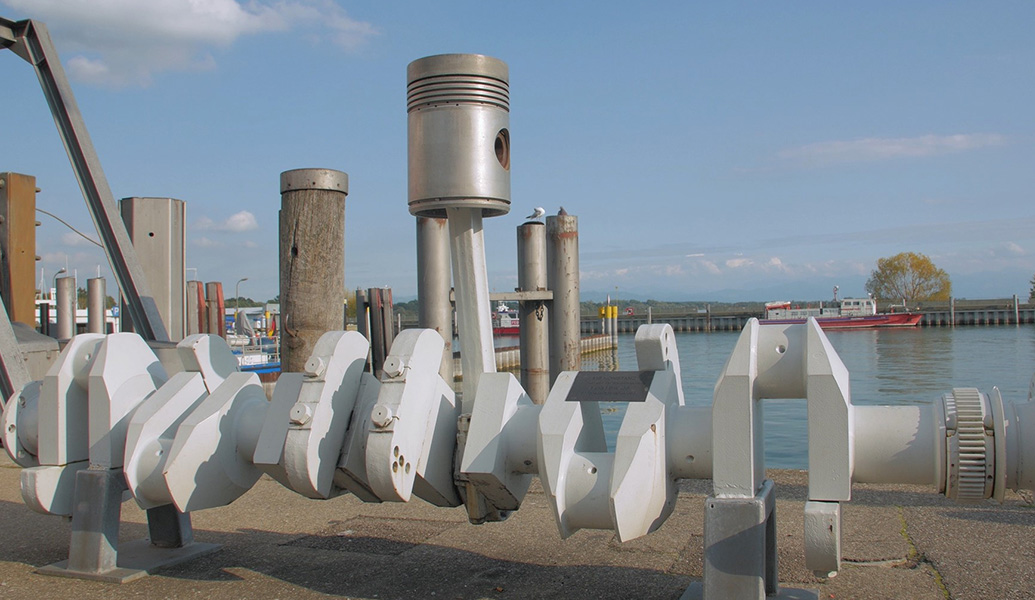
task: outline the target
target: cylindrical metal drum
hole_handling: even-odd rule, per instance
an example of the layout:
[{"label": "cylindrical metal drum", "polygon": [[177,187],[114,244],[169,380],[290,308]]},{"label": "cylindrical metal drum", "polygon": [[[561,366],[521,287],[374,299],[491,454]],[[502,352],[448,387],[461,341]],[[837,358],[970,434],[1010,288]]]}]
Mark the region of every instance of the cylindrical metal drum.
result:
[{"label": "cylindrical metal drum", "polygon": [[510,196],[509,74],[507,65],[498,59],[475,54],[447,54],[421,58],[409,64],[407,98],[409,149],[409,210],[414,216],[444,218],[447,208],[479,208],[484,216],[499,216],[509,213]]}]

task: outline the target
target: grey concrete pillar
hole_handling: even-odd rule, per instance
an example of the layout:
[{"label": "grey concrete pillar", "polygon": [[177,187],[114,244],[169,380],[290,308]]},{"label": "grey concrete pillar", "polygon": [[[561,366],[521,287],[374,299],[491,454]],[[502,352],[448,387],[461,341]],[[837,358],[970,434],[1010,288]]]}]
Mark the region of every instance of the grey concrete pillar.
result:
[{"label": "grey concrete pillar", "polygon": [[319,338],[326,332],[344,330],[342,305],[345,298],[344,262],[345,203],[348,192],[348,174],[328,169],[296,169],[280,173],[281,208],[279,216],[279,244],[281,323],[281,363],[283,372],[301,372]]},{"label": "grey concrete pillar", "polygon": [[[170,341],[176,342],[183,339],[185,328],[185,201],[169,198],[131,197],[120,200],[120,211],[155,304],[165,326]],[[127,320],[130,313],[125,301],[121,314]]]},{"label": "grey concrete pillar", "polygon": [[[520,331],[520,360],[522,385],[534,403],[541,404],[545,402],[550,386],[548,335],[549,314],[546,301],[523,301],[519,307]],[[518,259],[518,291],[543,291],[547,289],[546,242],[546,228],[543,223],[531,221],[517,227]]]},{"label": "grey concrete pillar", "polygon": [[579,370],[581,365],[580,333],[579,258],[577,216],[563,214],[546,217],[547,243],[547,276],[548,284],[553,293],[549,325],[550,371],[551,386],[561,371]]}]

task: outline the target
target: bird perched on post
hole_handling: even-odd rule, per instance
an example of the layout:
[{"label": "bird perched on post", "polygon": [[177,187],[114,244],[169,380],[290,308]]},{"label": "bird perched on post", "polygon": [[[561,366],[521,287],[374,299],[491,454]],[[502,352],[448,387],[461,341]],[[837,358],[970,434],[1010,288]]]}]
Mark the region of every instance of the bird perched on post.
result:
[{"label": "bird perched on post", "polygon": [[545,213],[545,209],[542,207],[535,207],[533,213],[525,218],[531,220],[539,220]]},{"label": "bird perched on post", "polygon": [[564,216],[568,215],[567,211],[565,210],[563,206],[561,206],[558,211],[558,216]]}]

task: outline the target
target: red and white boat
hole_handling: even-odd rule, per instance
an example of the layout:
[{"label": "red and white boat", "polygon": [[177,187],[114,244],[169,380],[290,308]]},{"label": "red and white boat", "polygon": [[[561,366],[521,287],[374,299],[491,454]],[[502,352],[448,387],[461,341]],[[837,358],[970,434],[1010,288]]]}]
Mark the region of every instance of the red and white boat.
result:
[{"label": "red and white boat", "polygon": [[493,335],[498,336],[515,336],[520,334],[520,321],[517,310],[501,302],[497,306],[495,311],[492,316]]},{"label": "red and white boat", "polygon": [[834,305],[827,307],[806,308],[792,307],[790,302],[770,302],[765,305],[766,311],[762,324],[791,324],[804,323],[807,318],[814,317],[822,329],[850,329],[896,327],[916,327],[924,315],[906,311],[900,312],[878,313],[874,298],[848,298],[838,301],[835,294]]}]

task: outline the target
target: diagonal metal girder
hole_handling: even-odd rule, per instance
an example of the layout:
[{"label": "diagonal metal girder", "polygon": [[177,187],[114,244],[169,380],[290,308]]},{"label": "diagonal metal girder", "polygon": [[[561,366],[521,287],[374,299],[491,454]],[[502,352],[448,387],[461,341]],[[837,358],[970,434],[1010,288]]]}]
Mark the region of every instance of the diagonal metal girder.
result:
[{"label": "diagonal metal girder", "polygon": [[0,17],[0,49],[7,48],[33,65],[106,253],[110,265],[117,280],[137,333],[147,340],[168,341],[169,337],[155,301],[149,290],[144,273],[121,217],[57,53],[45,25],[32,20],[13,21]]}]

